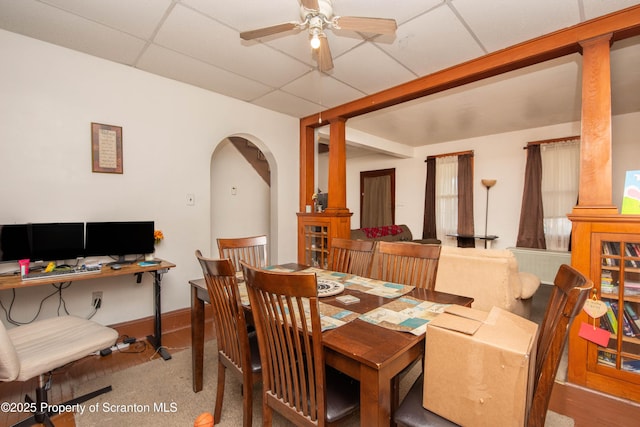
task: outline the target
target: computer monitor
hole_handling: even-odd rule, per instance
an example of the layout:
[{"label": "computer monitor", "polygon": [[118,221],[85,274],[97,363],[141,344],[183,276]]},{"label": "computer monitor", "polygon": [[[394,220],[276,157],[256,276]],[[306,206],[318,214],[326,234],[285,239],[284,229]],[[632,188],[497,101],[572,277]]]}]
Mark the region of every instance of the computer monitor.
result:
[{"label": "computer monitor", "polygon": [[29,231],[28,224],[8,224],[6,225],[0,225],[0,262],[14,262],[23,259],[30,259],[30,252]]},{"label": "computer monitor", "polygon": [[125,222],[86,222],[86,237],[85,252],[86,256],[118,256],[118,262],[125,262],[125,255],[138,255],[154,253],[154,221],[129,221]]},{"label": "computer monitor", "polygon": [[31,251],[30,258],[33,261],[54,261],[72,259],[84,256],[84,223],[80,222],[75,222],[71,223],[35,223],[29,224],[30,230]]}]

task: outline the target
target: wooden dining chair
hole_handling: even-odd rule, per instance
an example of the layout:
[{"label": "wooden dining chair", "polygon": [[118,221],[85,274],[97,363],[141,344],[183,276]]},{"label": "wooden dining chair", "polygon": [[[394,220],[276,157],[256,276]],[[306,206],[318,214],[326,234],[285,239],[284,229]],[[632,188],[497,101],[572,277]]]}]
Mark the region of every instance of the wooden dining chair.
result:
[{"label": "wooden dining chair", "polygon": [[378,241],[374,255],[373,278],[396,283],[434,290],[441,249],[441,245],[429,244],[422,244],[403,242],[394,242]]},{"label": "wooden dining chair", "polygon": [[240,297],[236,276],[235,268],[229,259],[216,260],[203,257],[198,249],[195,254],[202,268],[212,308],[215,326],[218,351],[218,372],[214,418],[216,422],[220,422],[225,386],[225,373],[227,369],[242,380],[243,410],[243,426],[248,427],[252,425],[252,416],[253,386],[262,379],[262,372],[258,348],[257,336],[248,332],[245,316]]},{"label": "wooden dining chair", "polygon": [[375,241],[361,240],[354,240],[339,238],[332,238],[328,264],[328,269],[333,271],[352,274],[365,277],[370,277],[371,273]]},{"label": "wooden dining chair", "polygon": [[[549,300],[538,338],[532,400],[526,424],[527,427],[543,427],[555,378],[571,324],[576,315],[580,312],[593,286],[592,281],[570,266],[563,264],[559,268],[554,281],[554,287]],[[434,427],[448,427],[457,425],[423,407],[423,375],[420,375],[409,391],[394,415],[394,420],[398,425],[408,427],[421,426]]]},{"label": "wooden dining chair", "polygon": [[268,262],[267,249],[267,235],[260,235],[260,236],[233,238],[218,238],[217,242],[220,258],[232,260],[236,273],[242,271],[240,261],[244,261],[254,266],[261,267],[266,266]]},{"label": "wooden dining chair", "polygon": [[253,316],[256,326],[263,369],[263,425],[270,427],[274,410],[296,425],[301,426],[324,426],[335,422],[356,411],[359,406],[359,382],[329,367],[325,367],[323,354],[322,337],[316,277],[314,273],[284,273],[257,269],[242,262]]}]

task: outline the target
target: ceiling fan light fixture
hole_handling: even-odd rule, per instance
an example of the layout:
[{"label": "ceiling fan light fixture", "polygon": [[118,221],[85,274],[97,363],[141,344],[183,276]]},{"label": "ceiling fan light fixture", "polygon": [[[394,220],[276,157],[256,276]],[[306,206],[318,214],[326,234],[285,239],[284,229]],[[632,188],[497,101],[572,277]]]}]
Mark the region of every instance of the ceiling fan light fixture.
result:
[{"label": "ceiling fan light fixture", "polygon": [[310,40],[310,44],[311,48],[316,49],[318,49],[319,48],[321,43],[319,37],[319,31],[316,29],[314,29],[312,33],[312,36]]}]

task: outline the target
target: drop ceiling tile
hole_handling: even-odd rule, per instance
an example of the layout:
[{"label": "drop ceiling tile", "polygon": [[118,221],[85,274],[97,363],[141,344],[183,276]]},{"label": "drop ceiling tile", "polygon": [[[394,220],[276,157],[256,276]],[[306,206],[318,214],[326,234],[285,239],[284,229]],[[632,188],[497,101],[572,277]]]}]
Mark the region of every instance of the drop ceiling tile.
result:
[{"label": "drop ceiling tile", "polygon": [[408,81],[415,79],[417,76],[401,65],[380,49],[369,43],[365,43],[350,51],[346,54],[334,60],[334,68],[331,73],[333,77],[367,94],[371,94]]},{"label": "drop ceiling tile", "polygon": [[298,118],[304,117],[318,112],[324,110],[324,107],[279,90],[268,93],[268,94],[253,101],[252,103],[274,111],[277,111]]},{"label": "drop ceiling tile", "polygon": [[640,0],[609,0],[605,1],[599,0],[582,0],[584,7],[584,11],[585,19],[588,20],[592,19],[598,16],[604,15],[618,10],[640,4]]},{"label": "drop ceiling tile", "polygon": [[31,0],[13,1],[3,0],[0,4],[0,27],[21,34],[106,59],[125,64],[133,64],[136,58],[144,47],[144,41],[113,29],[101,24],[83,19],[75,15],[45,4]]},{"label": "drop ceiling tile", "polygon": [[187,83],[225,95],[249,101],[264,95],[270,91],[269,87],[189,57],[156,45],[150,45],[140,59],[137,68],[159,75]]},{"label": "drop ceiling tile", "polygon": [[397,37],[392,45],[380,44],[380,47],[420,77],[480,56],[485,53],[480,46],[451,10],[447,7],[440,7],[418,17],[400,26],[397,31]]},{"label": "drop ceiling tile", "polygon": [[282,90],[314,103],[320,104],[328,108],[343,104],[352,100],[364,96],[365,94],[327,75],[316,70],[301,77],[282,87]]},{"label": "drop ceiling tile", "polygon": [[562,28],[580,23],[579,1],[538,0],[530,1],[496,0],[487,1],[469,0],[452,0],[451,5],[460,15],[487,50],[493,52]]},{"label": "drop ceiling tile", "polygon": [[156,29],[171,4],[171,0],[110,0],[106,1],[94,0],[40,0],[43,2],[88,19],[141,38],[148,39]]},{"label": "drop ceiling tile", "polygon": [[395,19],[398,25],[399,25],[435,7],[444,3],[444,0],[387,0],[383,1],[359,0],[351,0],[334,2],[334,14],[344,16],[354,16],[373,17]]},{"label": "drop ceiling tile", "polygon": [[309,66],[257,42],[241,42],[237,32],[201,14],[178,4],[174,9],[157,35],[155,40],[157,44],[185,54],[223,69],[274,87],[278,87],[310,70]]},{"label": "drop ceiling tile", "polygon": [[296,0],[244,0],[240,2],[236,1],[186,0],[181,0],[182,3],[202,12],[207,15],[239,31],[246,31],[278,24],[285,22],[296,21],[300,21],[300,7]]}]

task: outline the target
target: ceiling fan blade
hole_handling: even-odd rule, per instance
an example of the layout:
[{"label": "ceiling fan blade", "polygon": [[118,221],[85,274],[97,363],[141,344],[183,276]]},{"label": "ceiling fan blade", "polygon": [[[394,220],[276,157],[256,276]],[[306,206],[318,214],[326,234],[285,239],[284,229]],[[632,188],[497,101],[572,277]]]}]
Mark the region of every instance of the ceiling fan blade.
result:
[{"label": "ceiling fan blade", "polygon": [[318,0],[300,0],[301,5],[305,8],[309,10],[319,10],[319,7]]},{"label": "ceiling fan blade", "polygon": [[384,34],[394,34],[397,28],[395,19],[376,18],[345,16],[337,16],[333,18],[334,26],[338,29],[343,29],[367,33]]},{"label": "ceiling fan blade", "polygon": [[320,71],[329,71],[334,67],[331,53],[327,38],[325,34],[320,34],[319,37],[320,42],[320,46],[317,51],[318,58],[318,62]]},{"label": "ceiling fan blade", "polygon": [[298,28],[298,23],[294,22],[288,22],[253,30],[242,32],[240,34],[241,39],[246,40],[251,40],[260,38],[275,34],[292,30]]}]

